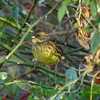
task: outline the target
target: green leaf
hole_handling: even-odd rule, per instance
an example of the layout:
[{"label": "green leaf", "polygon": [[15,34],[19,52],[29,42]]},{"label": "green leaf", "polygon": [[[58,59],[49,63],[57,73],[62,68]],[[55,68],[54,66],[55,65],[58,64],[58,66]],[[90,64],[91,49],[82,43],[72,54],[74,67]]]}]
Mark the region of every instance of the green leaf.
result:
[{"label": "green leaf", "polygon": [[3,35],[3,32],[0,32],[0,39]]},{"label": "green leaf", "polygon": [[5,24],[4,23],[0,21],[0,38],[3,36],[4,32],[3,31],[5,27]]},{"label": "green leaf", "polygon": [[64,4],[62,4],[58,10],[58,15],[57,13],[59,22],[61,22],[65,14],[66,10],[66,5]]},{"label": "green leaf", "polygon": [[58,13],[57,14],[59,22],[61,22],[65,14],[66,14],[67,6],[71,1],[72,0],[64,0],[58,10]]},{"label": "green leaf", "polygon": [[[81,94],[80,93],[81,100],[85,100],[89,100],[90,96],[89,98],[90,94],[90,88],[92,87],[88,86],[86,87],[80,92]],[[95,85],[94,84],[92,93],[93,99],[94,100],[96,100],[96,97],[100,95],[100,85]],[[83,98],[84,98],[85,99],[83,99]]]},{"label": "green leaf", "polygon": [[28,100],[39,100],[41,99],[37,96],[34,96],[33,92],[32,95],[31,94],[28,98]]},{"label": "green leaf", "polygon": [[63,2],[66,6],[67,5],[72,1],[70,0],[63,0]]},{"label": "green leaf", "polygon": [[0,72],[0,80],[4,80],[7,79],[8,75],[6,72]]},{"label": "green leaf", "polygon": [[90,5],[92,15],[94,18],[97,14],[97,5],[96,0],[91,0]]},{"label": "green leaf", "polygon": [[96,53],[97,50],[100,46],[100,33],[98,32],[94,33],[94,34],[91,41],[91,51],[92,53]]},{"label": "green leaf", "polygon": [[91,1],[89,0],[82,0],[83,4],[89,5]]}]

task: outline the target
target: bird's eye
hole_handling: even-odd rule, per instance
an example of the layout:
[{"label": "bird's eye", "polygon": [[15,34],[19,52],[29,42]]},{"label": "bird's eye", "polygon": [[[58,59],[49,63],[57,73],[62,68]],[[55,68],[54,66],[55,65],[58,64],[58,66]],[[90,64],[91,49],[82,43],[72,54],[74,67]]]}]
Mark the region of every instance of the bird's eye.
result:
[{"label": "bird's eye", "polygon": [[37,38],[34,36],[32,36],[32,39]]}]

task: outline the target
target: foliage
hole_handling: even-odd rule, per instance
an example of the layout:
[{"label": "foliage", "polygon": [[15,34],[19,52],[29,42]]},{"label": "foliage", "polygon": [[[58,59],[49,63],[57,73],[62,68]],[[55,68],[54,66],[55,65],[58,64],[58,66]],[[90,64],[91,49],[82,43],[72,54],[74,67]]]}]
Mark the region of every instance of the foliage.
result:
[{"label": "foliage", "polygon": [[[73,100],[74,97],[77,100],[100,100],[100,1],[98,0],[32,0],[34,1],[28,0],[0,0],[0,91],[0,100]],[[42,35],[39,39],[39,32],[49,33],[45,36]],[[51,58],[55,62],[51,64]],[[42,63],[39,59],[41,58],[43,62],[47,63]],[[45,53],[45,61],[43,58]],[[55,58],[52,57],[57,57],[57,62]],[[32,43],[32,41],[35,41],[36,43]],[[49,57],[49,64],[47,61]],[[37,39],[37,42],[35,40],[32,39]]]},{"label": "foliage", "polygon": [[69,0],[63,0],[62,4],[61,5],[58,10],[58,19],[60,23],[64,17],[65,14],[68,13],[67,5],[72,1]]}]

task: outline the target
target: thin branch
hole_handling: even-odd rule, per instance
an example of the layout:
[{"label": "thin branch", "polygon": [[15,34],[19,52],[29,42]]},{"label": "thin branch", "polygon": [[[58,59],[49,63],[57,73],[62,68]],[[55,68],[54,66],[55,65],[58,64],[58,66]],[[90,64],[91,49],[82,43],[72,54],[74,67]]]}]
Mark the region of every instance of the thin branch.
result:
[{"label": "thin branch", "polygon": [[49,89],[53,89],[54,91],[54,88],[50,87],[40,84],[37,83],[32,81],[22,80],[14,80],[10,82],[6,82],[5,85],[7,86],[20,83],[29,83],[29,84],[38,86],[44,88]]},{"label": "thin branch", "polygon": [[[0,45],[4,48],[7,49],[10,53],[12,49],[12,48],[6,44],[0,41]],[[21,60],[25,61],[20,55],[20,53],[15,53],[13,54]]]},{"label": "thin branch", "polygon": [[5,23],[10,26],[18,30],[21,28],[19,27],[14,23],[5,18],[1,17],[0,16],[0,21]]},{"label": "thin branch", "polygon": [[60,89],[55,95],[50,98],[50,100],[55,100],[56,97],[61,93],[68,87],[72,85],[77,83],[78,80],[74,80],[74,81],[67,83],[61,88]]},{"label": "thin branch", "polygon": [[29,13],[25,19],[22,26],[19,31],[19,33],[21,33],[23,28],[25,27],[27,22],[28,22],[33,10],[34,9],[37,2],[37,0],[34,0],[32,7],[29,12]]}]

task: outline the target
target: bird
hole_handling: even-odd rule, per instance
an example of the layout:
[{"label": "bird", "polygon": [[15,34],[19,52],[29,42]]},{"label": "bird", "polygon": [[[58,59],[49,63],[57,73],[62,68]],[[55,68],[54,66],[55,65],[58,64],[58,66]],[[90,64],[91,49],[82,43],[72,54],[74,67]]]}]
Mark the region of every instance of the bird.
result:
[{"label": "bird", "polygon": [[56,43],[52,42],[54,41],[49,40],[49,36],[48,33],[44,32],[39,32],[35,35],[37,36],[32,36],[32,52],[34,59],[41,63],[49,65],[56,64],[58,64],[60,62],[61,58],[61,51],[56,45]]}]

